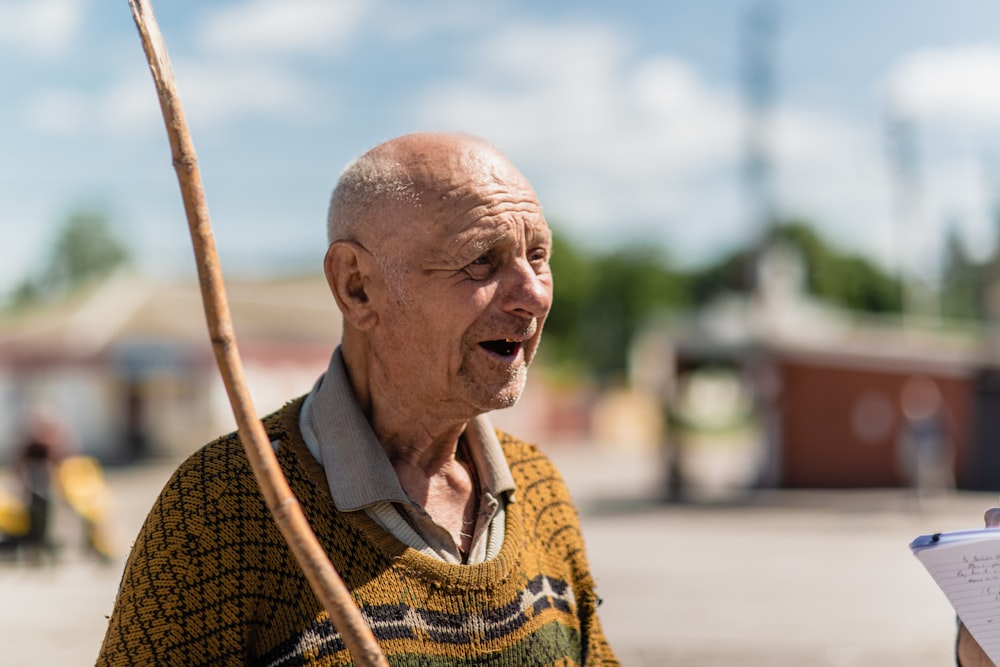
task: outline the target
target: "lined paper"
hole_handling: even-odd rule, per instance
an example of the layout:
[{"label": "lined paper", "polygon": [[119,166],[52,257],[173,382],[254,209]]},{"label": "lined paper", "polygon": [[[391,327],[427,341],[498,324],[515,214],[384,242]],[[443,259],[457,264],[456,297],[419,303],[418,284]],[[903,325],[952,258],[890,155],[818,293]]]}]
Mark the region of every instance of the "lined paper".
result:
[{"label": "lined paper", "polygon": [[911,545],[911,549],[941,589],[971,634],[994,663],[1000,664],[1000,530],[992,529],[939,534],[917,538]]}]

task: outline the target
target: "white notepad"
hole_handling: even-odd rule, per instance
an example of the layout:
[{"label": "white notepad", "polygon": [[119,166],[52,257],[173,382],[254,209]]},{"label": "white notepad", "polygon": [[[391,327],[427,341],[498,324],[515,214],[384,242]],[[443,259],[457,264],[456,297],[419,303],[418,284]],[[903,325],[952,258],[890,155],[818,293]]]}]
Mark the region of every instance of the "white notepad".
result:
[{"label": "white notepad", "polygon": [[910,544],[910,548],[934,579],[972,635],[994,663],[1000,664],[1000,529],[979,529],[920,536]]}]

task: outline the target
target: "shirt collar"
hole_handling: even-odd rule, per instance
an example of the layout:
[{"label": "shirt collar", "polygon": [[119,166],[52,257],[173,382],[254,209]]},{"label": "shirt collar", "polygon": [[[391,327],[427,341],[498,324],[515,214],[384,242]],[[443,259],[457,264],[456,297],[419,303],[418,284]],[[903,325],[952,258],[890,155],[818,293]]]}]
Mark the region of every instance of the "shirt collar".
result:
[{"label": "shirt collar", "polygon": [[[336,508],[341,511],[355,511],[383,502],[413,503],[401,487],[387,455],[377,439],[356,399],[345,368],[341,351],[339,346],[334,352],[325,375],[319,379],[306,399],[300,417],[300,427],[307,445],[323,466]],[[486,417],[482,415],[468,422],[465,433],[483,489],[498,498],[501,493],[514,491],[514,482],[495,431]]]}]

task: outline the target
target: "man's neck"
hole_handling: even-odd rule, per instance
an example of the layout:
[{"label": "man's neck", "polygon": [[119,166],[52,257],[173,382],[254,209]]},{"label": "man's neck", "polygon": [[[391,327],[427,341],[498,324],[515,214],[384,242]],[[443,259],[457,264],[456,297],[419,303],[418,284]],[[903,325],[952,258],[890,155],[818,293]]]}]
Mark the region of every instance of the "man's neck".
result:
[{"label": "man's neck", "polygon": [[403,461],[407,464],[422,469],[429,477],[454,462],[460,438],[470,419],[458,417],[446,418],[431,414],[418,398],[399,391],[389,393],[377,384],[375,374],[369,362],[372,358],[363,345],[349,345],[346,340],[341,349],[347,375],[358,403],[379,442],[391,461]]},{"label": "man's neck", "polygon": [[470,454],[459,458],[459,449],[468,420],[434,418],[424,406],[409,402],[407,395],[381,396],[365,351],[343,344],[342,353],[347,374],[359,405],[365,414],[378,441],[385,451],[403,489],[410,498],[421,505],[430,516],[450,533],[462,552],[466,553],[470,547],[478,506],[477,474]]},{"label": "man's neck", "polygon": [[465,558],[472,546],[479,503],[478,475],[467,446],[462,439],[459,444],[459,448],[450,458],[436,462],[432,467],[416,465],[402,458],[394,458],[390,453],[390,460],[403,489],[411,499],[420,504],[435,522],[447,530]]}]

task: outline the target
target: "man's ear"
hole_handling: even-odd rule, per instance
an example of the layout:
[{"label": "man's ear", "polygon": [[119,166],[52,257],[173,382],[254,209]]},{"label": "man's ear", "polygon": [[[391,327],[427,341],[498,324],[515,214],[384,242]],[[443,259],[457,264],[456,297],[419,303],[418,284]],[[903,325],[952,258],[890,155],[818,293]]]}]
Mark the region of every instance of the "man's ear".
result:
[{"label": "man's ear", "polygon": [[346,321],[359,330],[367,330],[377,322],[378,317],[369,293],[372,275],[373,259],[368,251],[361,245],[352,241],[339,240],[332,243],[329,247],[324,260],[324,270],[329,287]]}]

